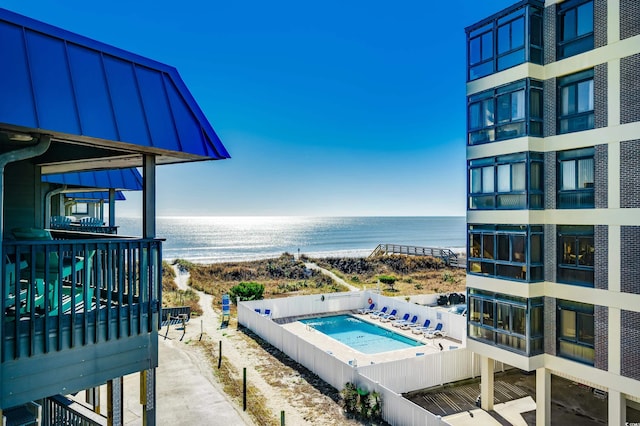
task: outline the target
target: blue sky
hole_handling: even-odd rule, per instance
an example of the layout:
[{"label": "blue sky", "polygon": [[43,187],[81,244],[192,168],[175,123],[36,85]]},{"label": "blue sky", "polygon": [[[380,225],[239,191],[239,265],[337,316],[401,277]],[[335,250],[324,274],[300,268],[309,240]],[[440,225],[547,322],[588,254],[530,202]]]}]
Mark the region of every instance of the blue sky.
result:
[{"label": "blue sky", "polygon": [[[94,2],[75,0],[4,0],[2,7],[176,67],[233,158],[229,160],[165,166],[158,168],[158,215],[418,215],[465,215],[465,27],[512,4],[515,0],[383,1],[226,1],[196,0],[176,1],[154,0]],[[117,204],[118,215],[134,215],[140,210],[140,195],[128,193],[129,200]]]}]

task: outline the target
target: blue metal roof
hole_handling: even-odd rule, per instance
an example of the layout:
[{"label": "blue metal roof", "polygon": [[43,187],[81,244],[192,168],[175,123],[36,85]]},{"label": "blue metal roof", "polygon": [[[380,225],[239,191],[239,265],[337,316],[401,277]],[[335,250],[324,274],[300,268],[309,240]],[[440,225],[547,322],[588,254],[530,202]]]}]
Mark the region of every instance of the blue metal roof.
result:
[{"label": "blue metal roof", "polygon": [[136,168],[129,168],[127,169],[114,169],[97,171],[71,172],[54,174],[42,175],[42,182],[54,183],[83,188],[108,189],[125,190],[142,190],[142,177]]},{"label": "blue metal roof", "polygon": [[[94,191],[92,192],[80,192],[64,193],[65,197],[81,201],[82,200],[102,200],[109,201],[109,192],[105,191]],[[115,191],[115,200],[118,201],[126,200],[125,195],[120,191]]]},{"label": "blue metal roof", "polygon": [[0,66],[0,126],[9,129],[53,134],[54,139],[112,148],[127,148],[129,152],[158,154],[158,164],[193,160],[224,159],[230,156],[182,80],[175,68],[0,8],[0,60],[5,66]]}]

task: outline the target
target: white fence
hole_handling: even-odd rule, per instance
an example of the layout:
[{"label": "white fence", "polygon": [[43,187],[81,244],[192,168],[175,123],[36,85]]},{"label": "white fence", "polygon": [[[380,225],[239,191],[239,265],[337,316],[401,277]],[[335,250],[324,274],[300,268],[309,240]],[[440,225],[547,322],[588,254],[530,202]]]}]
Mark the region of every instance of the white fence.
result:
[{"label": "white fence", "polygon": [[377,307],[387,306],[389,310],[396,309],[400,315],[408,312],[419,317],[421,323],[429,317],[432,326],[441,322],[449,337],[465,342],[466,317],[364,291],[295,297],[238,303],[238,323],[248,328],[293,359],[313,372],[336,389],[342,389],[347,382],[355,383],[359,387],[380,393],[383,401],[383,418],[393,425],[419,425],[436,426],[444,424],[439,417],[402,397],[402,393],[428,388],[480,375],[479,364],[471,352],[463,348],[439,352],[400,360],[357,367],[348,365],[321,349],[302,339],[255,311],[269,309],[273,319],[314,315],[359,309],[367,305],[370,297]]}]

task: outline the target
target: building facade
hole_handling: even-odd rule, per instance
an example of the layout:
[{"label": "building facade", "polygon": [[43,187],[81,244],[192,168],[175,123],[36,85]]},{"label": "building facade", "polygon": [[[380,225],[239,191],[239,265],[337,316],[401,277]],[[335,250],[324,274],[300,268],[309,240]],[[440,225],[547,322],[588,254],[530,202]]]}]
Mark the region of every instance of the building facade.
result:
[{"label": "building facade", "polygon": [[624,424],[627,406],[640,403],[640,1],[636,0],[524,0],[467,28],[467,133],[468,347],[482,357],[481,401],[484,409],[492,409],[494,361],[498,361],[528,371],[536,370],[537,424],[550,424],[551,375],[561,376],[607,393],[609,424]]}]

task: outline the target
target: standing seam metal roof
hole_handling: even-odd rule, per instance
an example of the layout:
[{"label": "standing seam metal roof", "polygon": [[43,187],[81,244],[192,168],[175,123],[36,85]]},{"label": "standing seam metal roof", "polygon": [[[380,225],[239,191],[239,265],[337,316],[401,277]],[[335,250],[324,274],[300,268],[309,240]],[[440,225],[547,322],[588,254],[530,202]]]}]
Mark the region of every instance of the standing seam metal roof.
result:
[{"label": "standing seam metal roof", "polygon": [[178,159],[224,159],[230,156],[182,80],[175,68],[0,8],[0,59],[5,65],[0,68],[0,122],[15,128],[36,129],[40,132],[62,135],[61,139],[71,139],[69,135],[81,136],[83,141],[94,139],[132,144],[158,152],[165,152]]}]

